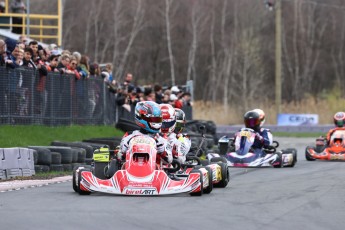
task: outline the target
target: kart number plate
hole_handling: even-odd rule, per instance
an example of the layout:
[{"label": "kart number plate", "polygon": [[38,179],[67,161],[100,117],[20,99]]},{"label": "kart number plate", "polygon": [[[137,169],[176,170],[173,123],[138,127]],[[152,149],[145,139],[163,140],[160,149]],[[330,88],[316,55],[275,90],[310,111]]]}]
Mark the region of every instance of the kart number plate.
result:
[{"label": "kart number plate", "polygon": [[252,137],[251,136],[251,133],[248,131],[241,131],[240,134],[240,136],[244,136],[248,138]]}]

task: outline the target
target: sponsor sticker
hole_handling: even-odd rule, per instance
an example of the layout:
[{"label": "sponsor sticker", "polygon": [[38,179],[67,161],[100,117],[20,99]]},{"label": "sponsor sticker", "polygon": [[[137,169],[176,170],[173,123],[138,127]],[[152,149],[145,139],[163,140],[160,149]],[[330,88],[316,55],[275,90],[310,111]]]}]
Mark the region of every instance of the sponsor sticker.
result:
[{"label": "sponsor sticker", "polygon": [[157,194],[157,192],[155,188],[149,188],[145,189],[141,188],[142,189],[132,188],[127,188],[129,189],[125,189],[124,194],[129,195],[152,195]]}]

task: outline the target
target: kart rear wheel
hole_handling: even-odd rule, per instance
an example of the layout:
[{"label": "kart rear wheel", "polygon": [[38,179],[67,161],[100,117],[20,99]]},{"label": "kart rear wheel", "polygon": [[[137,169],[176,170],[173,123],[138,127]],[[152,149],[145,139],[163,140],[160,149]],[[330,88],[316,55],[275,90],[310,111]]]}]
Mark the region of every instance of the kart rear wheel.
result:
[{"label": "kart rear wheel", "polygon": [[283,150],[288,153],[291,153],[293,156],[293,161],[291,165],[285,167],[294,167],[297,162],[297,149],[293,148],[290,148]]},{"label": "kart rear wheel", "polygon": [[200,175],[200,180],[201,186],[199,187],[201,187],[200,191],[196,192],[191,192],[190,195],[193,196],[202,196],[203,194],[203,174],[199,171],[200,170],[194,169],[190,172],[193,173],[199,173]]},{"label": "kart rear wheel", "polygon": [[209,160],[214,163],[221,162],[227,164],[227,160],[223,157],[214,157]]},{"label": "kart rear wheel", "polygon": [[200,160],[202,166],[206,166],[210,164],[210,162],[207,158],[206,160]]},{"label": "kart rear wheel", "polygon": [[90,195],[91,193],[92,192],[82,190],[80,189],[81,175],[83,171],[91,171],[91,169],[80,169],[78,173],[78,193],[81,195]]},{"label": "kart rear wheel", "polygon": [[206,171],[207,169],[208,175],[208,179],[207,177],[209,185],[206,189],[205,190],[204,188],[203,193],[208,194],[212,192],[213,188],[213,173],[211,168],[209,167],[205,167]]},{"label": "kart rear wheel", "polygon": [[272,166],[275,168],[282,168],[283,166],[283,164],[282,153],[280,152],[275,153],[278,155],[278,159],[274,163],[278,162],[280,163]]},{"label": "kart rear wheel", "polygon": [[94,174],[97,178],[102,179],[107,179],[105,173],[105,168],[108,167],[108,162],[94,162]]},{"label": "kart rear wheel", "polygon": [[222,177],[221,181],[214,185],[214,187],[225,188],[228,184],[230,180],[230,172],[228,167],[226,163],[220,162],[216,163],[221,167],[221,177]]},{"label": "kart rear wheel", "polygon": [[305,152],[305,157],[307,161],[315,161],[316,159],[311,156],[310,155],[308,149],[312,148],[314,147],[308,146],[307,145]]}]

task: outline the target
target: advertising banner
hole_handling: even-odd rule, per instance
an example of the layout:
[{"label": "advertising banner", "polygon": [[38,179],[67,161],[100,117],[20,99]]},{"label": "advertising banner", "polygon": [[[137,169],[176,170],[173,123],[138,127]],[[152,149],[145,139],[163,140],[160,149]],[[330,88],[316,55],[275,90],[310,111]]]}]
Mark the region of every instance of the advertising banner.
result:
[{"label": "advertising banner", "polygon": [[286,126],[292,126],[311,125],[317,125],[319,121],[319,117],[318,114],[278,114],[277,119],[277,125]]}]

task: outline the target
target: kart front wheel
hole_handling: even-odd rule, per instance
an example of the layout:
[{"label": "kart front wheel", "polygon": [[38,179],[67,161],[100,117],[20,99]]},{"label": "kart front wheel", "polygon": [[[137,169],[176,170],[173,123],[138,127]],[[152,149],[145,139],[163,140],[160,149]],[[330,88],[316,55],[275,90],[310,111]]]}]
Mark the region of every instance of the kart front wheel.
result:
[{"label": "kart front wheel", "polygon": [[194,169],[190,172],[193,173],[199,173],[200,175],[200,183],[201,183],[200,187],[200,191],[196,192],[191,192],[190,195],[193,196],[202,196],[203,194],[203,186],[204,188],[203,183],[203,176],[202,172],[198,171],[200,170]]},{"label": "kart front wheel", "polygon": [[305,157],[307,161],[315,161],[316,159],[311,156],[308,150],[309,149],[314,147],[307,146],[309,147],[306,147],[305,153]]},{"label": "kart front wheel", "polygon": [[208,173],[208,177],[207,179],[209,184],[207,188],[203,190],[205,191],[202,191],[206,194],[208,194],[212,192],[213,188],[213,172],[211,168],[209,167],[205,167],[205,169],[206,169]]},{"label": "kart front wheel", "polygon": [[78,173],[78,193],[81,195],[90,195],[91,193],[92,192],[82,190],[81,188],[80,190],[81,175],[83,171],[91,171],[91,169],[80,169]]},{"label": "kart front wheel", "polygon": [[219,181],[216,185],[215,183],[215,187],[224,188],[227,186],[230,180],[230,172],[228,167],[226,163],[220,162],[218,163],[217,163],[221,168],[221,181]]}]

